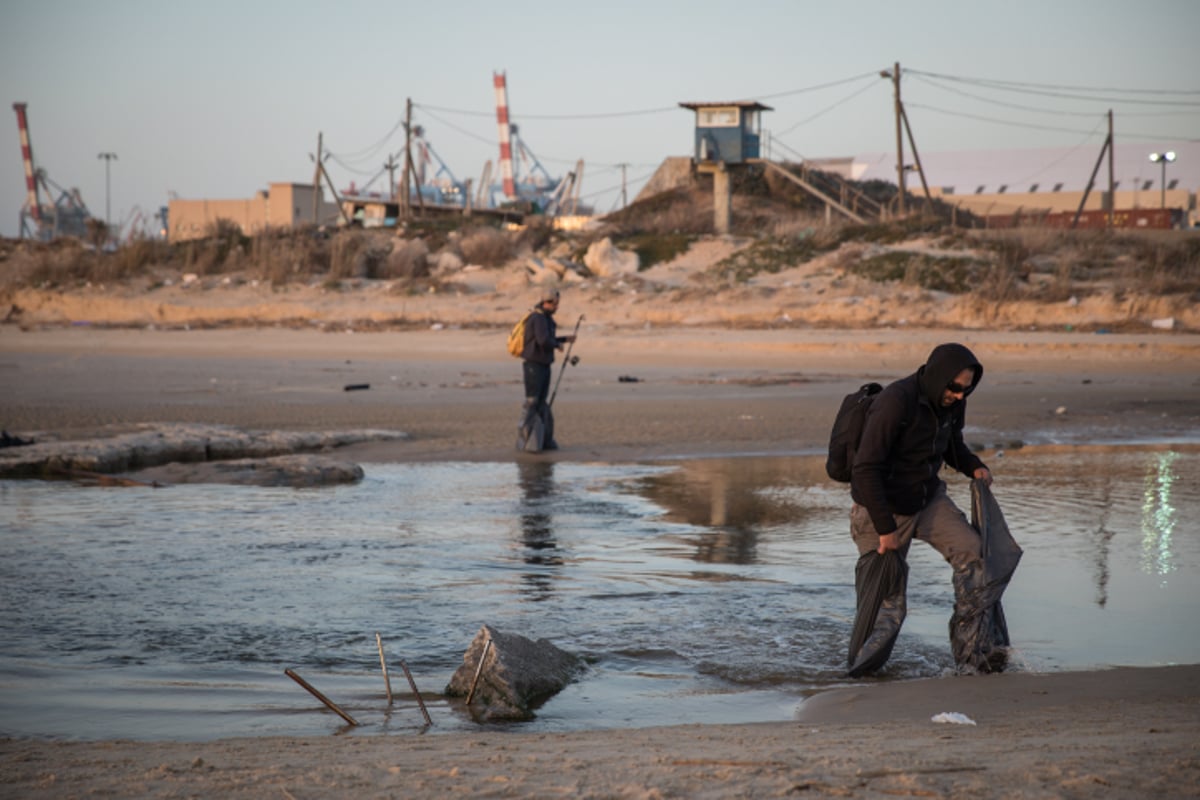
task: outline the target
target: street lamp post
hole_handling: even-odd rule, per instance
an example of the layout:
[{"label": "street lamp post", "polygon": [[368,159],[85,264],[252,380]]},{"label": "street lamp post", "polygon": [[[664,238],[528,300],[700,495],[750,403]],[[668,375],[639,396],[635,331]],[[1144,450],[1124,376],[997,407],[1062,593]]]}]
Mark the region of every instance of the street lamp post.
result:
[{"label": "street lamp post", "polygon": [[112,152],[102,152],[98,154],[98,158],[105,160],[106,178],[106,215],[105,220],[106,224],[106,228],[110,226],[110,168],[111,161],[117,159],[117,155]]},{"label": "street lamp post", "polygon": [[1176,153],[1173,151],[1167,151],[1163,153],[1154,153],[1150,154],[1149,159],[1152,163],[1161,163],[1161,179],[1160,183],[1161,201],[1160,200],[1161,208],[1165,208],[1165,193],[1166,185],[1165,172],[1167,164],[1176,160]]}]

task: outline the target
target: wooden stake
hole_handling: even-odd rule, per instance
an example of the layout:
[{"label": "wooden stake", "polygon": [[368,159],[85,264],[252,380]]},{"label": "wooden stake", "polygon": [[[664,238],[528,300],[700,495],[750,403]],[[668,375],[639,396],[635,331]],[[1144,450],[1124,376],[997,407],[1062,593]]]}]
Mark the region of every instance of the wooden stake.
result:
[{"label": "wooden stake", "polygon": [[485,643],[480,658],[466,701],[466,705],[470,705],[479,681],[486,657],[492,644],[490,637]]},{"label": "wooden stake", "polygon": [[393,703],[393,697],[387,668],[380,634],[376,632],[377,643],[382,671],[385,682],[388,706],[390,707]]},{"label": "wooden stake", "polygon": [[357,721],[302,678],[296,673],[292,669],[288,668],[285,673],[329,708],[336,713],[351,725],[358,726]]},{"label": "wooden stake", "polygon": [[416,699],[427,726],[432,726],[433,722],[428,712],[421,696],[417,688],[405,661],[401,658],[400,663],[409,683],[411,689]]}]

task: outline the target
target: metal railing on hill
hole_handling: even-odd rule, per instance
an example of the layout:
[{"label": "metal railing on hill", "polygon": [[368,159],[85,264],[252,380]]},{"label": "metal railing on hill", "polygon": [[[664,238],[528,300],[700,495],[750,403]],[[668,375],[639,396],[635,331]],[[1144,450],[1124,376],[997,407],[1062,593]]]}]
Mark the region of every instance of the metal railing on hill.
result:
[{"label": "metal railing on hill", "polygon": [[885,206],[870,197],[841,177],[833,173],[809,169],[802,165],[797,169],[792,165],[787,166],[767,159],[749,159],[750,163],[760,164],[784,178],[825,203],[827,207],[840,213],[855,222],[862,224],[887,218],[888,212]]}]

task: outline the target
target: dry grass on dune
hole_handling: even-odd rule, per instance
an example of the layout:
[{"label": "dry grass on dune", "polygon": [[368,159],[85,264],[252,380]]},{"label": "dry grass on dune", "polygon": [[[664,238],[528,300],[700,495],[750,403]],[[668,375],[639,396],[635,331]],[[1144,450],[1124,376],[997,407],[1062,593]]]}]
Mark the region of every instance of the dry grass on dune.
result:
[{"label": "dry grass on dune", "polygon": [[[704,264],[688,256],[712,238],[711,193],[700,187],[669,190],[601,219],[594,228],[580,232],[555,231],[546,219],[535,218],[521,230],[508,230],[476,220],[417,221],[403,228],[273,231],[248,238],[229,220],[217,221],[203,239],[173,244],[157,240],[134,240],[109,253],[74,238],[45,243],[0,239],[0,303],[12,307],[19,290],[81,294],[121,285],[150,292],[180,282],[186,274],[209,286],[267,285],[276,291],[313,286],[339,293],[382,281],[392,295],[413,297],[519,288],[529,282],[524,266],[531,257],[572,264],[577,274],[587,275],[583,257],[590,244],[607,237],[620,250],[638,254],[639,271],[622,282],[643,291],[663,293],[676,306],[689,301],[719,303],[724,296],[766,291],[774,276],[807,269],[809,276],[827,275],[831,292],[850,285],[866,295],[947,297],[999,320],[997,306],[1021,304],[1035,308],[1016,316],[1036,318],[1039,304],[1103,302],[1119,316],[1122,309],[1154,309],[1157,314],[1200,305],[1200,236],[1186,230],[1131,233],[1037,229],[985,230],[953,227],[944,208],[903,220],[863,225],[826,222],[822,211],[790,187],[759,177],[738,184],[733,207],[734,246]],[[653,283],[656,266],[688,262],[686,279],[669,284]],[[469,286],[462,269],[468,265],[496,274],[483,290]],[[592,280],[592,292],[619,291],[622,283]],[[686,322],[694,313],[663,310],[657,316]]]}]

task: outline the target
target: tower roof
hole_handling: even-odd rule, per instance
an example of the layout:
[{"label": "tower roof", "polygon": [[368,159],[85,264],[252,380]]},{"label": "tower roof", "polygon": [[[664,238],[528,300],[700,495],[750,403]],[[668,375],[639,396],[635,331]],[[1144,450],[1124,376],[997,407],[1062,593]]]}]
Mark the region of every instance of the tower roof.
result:
[{"label": "tower roof", "polygon": [[679,105],[684,108],[695,110],[703,108],[722,107],[736,107],[751,110],[775,110],[771,107],[763,104],[757,101],[742,100],[738,101],[689,102],[680,102]]}]

